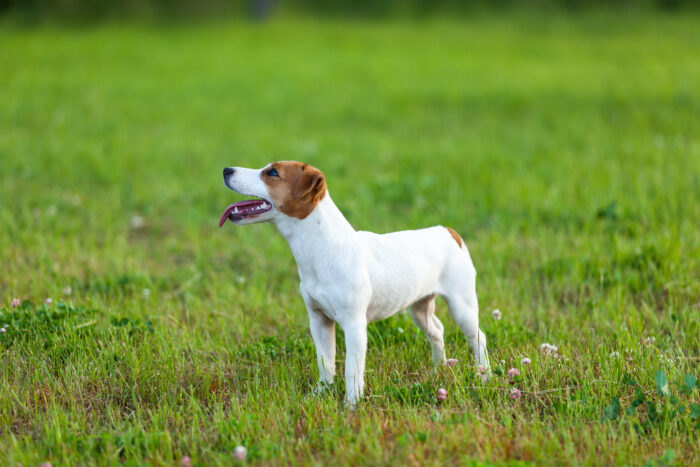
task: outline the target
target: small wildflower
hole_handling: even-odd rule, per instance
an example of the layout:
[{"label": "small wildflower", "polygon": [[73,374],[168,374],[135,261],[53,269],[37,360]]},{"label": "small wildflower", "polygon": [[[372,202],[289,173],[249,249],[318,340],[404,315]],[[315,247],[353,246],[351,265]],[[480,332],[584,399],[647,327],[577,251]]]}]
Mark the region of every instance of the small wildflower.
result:
[{"label": "small wildflower", "polygon": [[2,327],[4,328],[0,328],[0,333],[4,333],[6,332],[6,328]]},{"label": "small wildflower", "polygon": [[437,399],[440,401],[444,401],[447,399],[448,391],[443,388],[439,388],[438,391],[437,395]]},{"label": "small wildflower", "polygon": [[547,356],[551,356],[554,360],[568,362],[569,358],[561,356],[558,352],[558,347],[548,343],[542,343],[541,346],[541,351]]},{"label": "small wildflower", "polygon": [[498,309],[494,309],[491,314],[492,314],[493,319],[498,320],[500,320],[502,316],[502,314],[500,310]]},{"label": "small wildflower", "polygon": [[478,368],[478,372],[483,375],[487,374],[488,373],[488,369],[486,367],[479,365]]},{"label": "small wildflower", "polygon": [[240,445],[234,449],[234,453],[233,454],[235,458],[241,460],[245,460],[247,452],[245,447]]},{"label": "small wildflower", "polygon": [[614,351],[610,353],[610,358],[616,359],[620,357],[620,356],[619,352],[615,351]]},{"label": "small wildflower", "polygon": [[516,368],[510,368],[507,373],[510,378],[514,378],[515,376],[519,376],[520,374],[519,370]]},{"label": "small wildflower", "polygon": [[51,299],[50,297],[45,299],[44,303],[48,305],[52,304],[52,297]]},{"label": "small wildflower", "polygon": [[528,358],[526,357],[522,359],[521,362],[522,365],[529,365],[531,364],[531,360]]},{"label": "small wildflower", "polygon": [[67,296],[72,294],[72,288],[69,286],[65,286],[62,291],[64,295],[68,295]]},{"label": "small wildflower", "polygon": [[142,216],[138,215],[133,215],[130,219],[130,224],[132,228],[138,230],[138,229],[142,229],[145,225],[145,220]]},{"label": "small wildflower", "polygon": [[520,390],[516,388],[512,388],[509,393],[510,397],[515,400],[516,399],[517,399],[521,396],[521,392]]},{"label": "small wildflower", "polygon": [[649,336],[644,339],[644,345],[648,347],[653,345],[655,341],[655,337],[653,336]]},{"label": "small wildflower", "polygon": [[190,457],[188,456],[184,456],[181,458],[181,462],[180,462],[182,467],[192,467],[192,462]]},{"label": "small wildflower", "polygon": [[506,363],[504,359],[501,359],[500,362],[500,364],[504,365]]},{"label": "small wildflower", "polygon": [[21,303],[22,302],[18,299],[20,298],[13,298],[11,302],[11,307],[13,308],[17,308]]},{"label": "small wildflower", "polygon": [[142,291],[142,296],[145,298],[149,297],[151,294],[151,290],[148,288],[144,288]]},{"label": "small wildflower", "polygon": [[458,364],[458,360],[456,359],[450,358],[452,359],[447,359],[444,364],[445,366],[452,367]]}]

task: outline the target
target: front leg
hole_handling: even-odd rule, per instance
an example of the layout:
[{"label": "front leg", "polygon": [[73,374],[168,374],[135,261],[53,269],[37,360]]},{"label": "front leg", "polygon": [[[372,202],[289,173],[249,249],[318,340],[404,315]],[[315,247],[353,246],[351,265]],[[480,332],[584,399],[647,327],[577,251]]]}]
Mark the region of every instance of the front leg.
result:
[{"label": "front leg", "polygon": [[335,364],[336,343],[335,334],[335,322],[326,317],[322,312],[315,310],[307,305],[310,321],[310,329],[316,350],[317,362],[319,370],[319,379],[317,387],[317,391],[321,391],[328,385],[332,384],[336,373]]},{"label": "front leg", "polygon": [[346,348],[346,360],[345,369],[346,389],[345,402],[348,407],[354,408],[363,395],[364,383],[365,362],[367,346],[367,325],[366,321],[359,321],[344,328]]}]

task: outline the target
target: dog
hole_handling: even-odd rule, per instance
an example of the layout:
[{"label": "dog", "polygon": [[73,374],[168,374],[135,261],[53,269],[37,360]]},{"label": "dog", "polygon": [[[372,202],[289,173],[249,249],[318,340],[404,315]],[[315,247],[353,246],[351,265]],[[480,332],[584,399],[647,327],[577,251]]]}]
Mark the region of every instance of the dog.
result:
[{"label": "dog", "polygon": [[479,328],[478,305],[475,285],[476,272],[466,245],[457,232],[450,228],[441,226],[383,234],[355,230],[331,199],[324,174],[316,168],[300,162],[286,161],[272,163],[260,169],[228,167],[223,170],[224,184],[238,194],[256,197],[227,206],[220,218],[219,228],[228,220],[237,225],[273,222],[288,242],[297,265],[300,279],[300,292],[308,311],[311,334],[315,345],[319,372],[318,391],[334,381],[335,373],[335,323],[344,331],[346,346],[345,381],[345,403],[354,408],[363,395],[368,323],[386,318],[409,307],[411,318],[428,338],[432,352],[432,359],[436,366],[446,361],[442,324],[435,314],[435,298],[440,295],[446,302],[450,313],[467,339],[482,373],[488,375],[490,368],[484,333]]}]

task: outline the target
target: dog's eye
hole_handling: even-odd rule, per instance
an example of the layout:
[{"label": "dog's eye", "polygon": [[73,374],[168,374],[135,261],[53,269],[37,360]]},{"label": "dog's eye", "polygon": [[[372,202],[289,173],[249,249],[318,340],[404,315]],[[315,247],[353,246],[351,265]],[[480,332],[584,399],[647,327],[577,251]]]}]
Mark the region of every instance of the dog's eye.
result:
[{"label": "dog's eye", "polygon": [[279,177],[279,175],[276,169],[272,168],[273,169],[270,169],[265,172],[267,174],[265,175]]}]

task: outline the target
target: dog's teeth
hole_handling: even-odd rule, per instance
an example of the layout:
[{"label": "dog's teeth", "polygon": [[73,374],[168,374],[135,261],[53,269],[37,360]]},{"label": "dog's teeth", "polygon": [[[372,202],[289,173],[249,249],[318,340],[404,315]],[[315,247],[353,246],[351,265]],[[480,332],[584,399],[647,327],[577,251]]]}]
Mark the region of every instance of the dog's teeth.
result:
[{"label": "dog's teeth", "polygon": [[234,207],[233,213],[238,213],[238,208],[236,207]]}]

